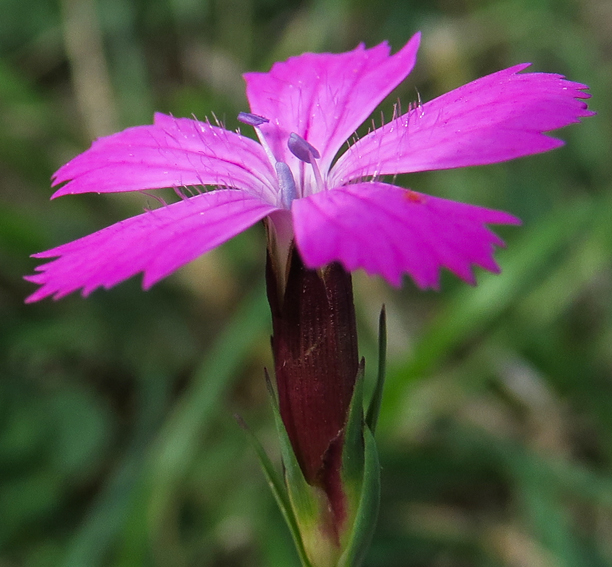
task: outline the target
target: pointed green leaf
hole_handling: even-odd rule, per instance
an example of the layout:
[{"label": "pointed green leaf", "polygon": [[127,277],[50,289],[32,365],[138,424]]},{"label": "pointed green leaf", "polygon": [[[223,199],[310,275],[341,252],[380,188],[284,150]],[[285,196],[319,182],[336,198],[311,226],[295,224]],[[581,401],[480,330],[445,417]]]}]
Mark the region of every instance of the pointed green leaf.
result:
[{"label": "pointed green leaf", "polygon": [[293,538],[299,557],[303,567],[312,567],[307,558],[298,526],[297,521],[292,509],[287,492],[280,476],[277,472],[260,442],[241,417],[237,415],[236,418],[240,426],[248,435],[253,447],[255,450],[261,467],[271,490],[286,522]]},{"label": "pointed green leaf", "polygon": [[321,504],[315,493],[315,489],[307,483],[301,470],[282,420],[276,395],[269,376],[266,370],[266,381],[270,395],[275,422],[279,438],[281,456],[285,470],[285,482],[287,487],[289,499],[298,525],[303,529],[318,525],[320,514]]},{"label": "pointed green leaf", "polygon": [[386,329],[386,312],[384,304],[379,317],[379,345],[378,374],[376,384],[368,409],[366,419],[366,423],[374,435],[377,423],[379,415],[385,379],[386,369],[387,332]]},{"label": "pointed green leaf", "polygon": [[364,430],[365,459],[364,466],[364,472],[361,495],[351,535],[347,546],[338,563],[338,567],[359,567],[362,563],[371,541],[376,525],[380,501],[380,466],[374,436],[367,426]]},{"label": "pointed green leaf", "polygon": [[[347,484],[353,484],[355,481],[360,482],[363,476],[364,456],[364,450],[363,431],[364,427],[363,414],[363,389],[365,361],[362,359],[359,368],[353,391],[353,395],[349,409],[344,436],[344,443],[342,451],[342,477],[344,486],[346,491]],[[352,495],[348,494],[350,501]]]}]

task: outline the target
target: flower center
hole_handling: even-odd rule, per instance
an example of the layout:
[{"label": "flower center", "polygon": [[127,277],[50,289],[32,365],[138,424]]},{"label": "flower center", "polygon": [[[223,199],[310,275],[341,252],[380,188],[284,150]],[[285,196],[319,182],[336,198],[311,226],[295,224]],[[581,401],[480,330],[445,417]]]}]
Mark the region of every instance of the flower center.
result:
[{"label": "flower center", "polygon": [[[253,127],[266,154],[275,168],[280,191],[281,202],[283,207],[290,209],[293,200],[304,195],[298,195],[298,191],[293,174],[290,168],[285,162],[277,161],[260,128],[262,124],[268,123],[269,119],[252,113],[240,112],[237,117],[239,121]],[[288,147],[292,154],[301,161],[312,166],[316,184],[316,192],[324,188],[324,183],[318,166],[315,160],[320,158],[319,151],[307,141],[295,133],[291,133],[287,142]]]},{"label": "flower center", "polygon": [[312,167],[316,182],[316,187],[317,191],[321,190],[324,186],[321,174],[317,164],[315,160],[320,158],[320,154],[318,150],[305,140],[295,133],[291,133],[288,140],[288,148],[297,158],[306,163],[309,163]]}]

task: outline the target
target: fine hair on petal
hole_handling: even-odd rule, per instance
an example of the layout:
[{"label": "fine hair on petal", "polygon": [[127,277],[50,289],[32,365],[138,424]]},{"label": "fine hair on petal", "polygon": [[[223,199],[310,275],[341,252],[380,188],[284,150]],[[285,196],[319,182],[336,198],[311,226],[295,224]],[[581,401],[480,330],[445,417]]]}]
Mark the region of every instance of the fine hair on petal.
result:
[{"label": "fine hair on petal", "polygon": [[[162,206],[168,206],[168,203],[159,195],[154,194],[147,191],[141,190],[140,193],[146,196],[154,199]],[[150,210],[152,209],[148,206],[148,202],[147,200],[147,205],[145,206],[145,210]]]}]

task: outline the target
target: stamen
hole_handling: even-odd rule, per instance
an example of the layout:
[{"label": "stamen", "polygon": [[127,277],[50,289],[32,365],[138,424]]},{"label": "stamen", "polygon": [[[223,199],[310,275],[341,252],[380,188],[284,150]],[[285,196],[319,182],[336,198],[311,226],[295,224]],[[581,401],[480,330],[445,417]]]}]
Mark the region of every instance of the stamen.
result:
[{"label": "stamen", "polygon": [[251,126],[256,127],[269,122],[269,119],[259,115],[244,112],[240,112],[237,117],[238,121]]},{"label": "stamen", "polygon": [[288,146],[290,150],[297,158],[306,163],[313,163],[313,159],[319,159],[320,155],[317,149],[301,137],[295,133],[291,133],[288,140]]},{"label": "stamen", "polygon": [[297,158],[306,163],[310,163],[312,167],[316,182],[317,188],[319,190],[323,189],[324,185],[320,171],[315,160],[320,158],[320,154],[317,149],[301,137],[295,133],[291,133],[288,140],[288,146],[290,150]]},{"label": "stamen", "polygon": [[319,169],[317,163],[313,160],[311,163],[313,170],[316,182],[317,188],[319,190],[326,188],[323,182],[323,180]]},{"label": "stamen", "polygon": [[265,137],[259,127],[263,124],[269,123],[269,119],[259,115],[244,112],[240,112],[237,117],[240,122],[254,127],[257,136],[271,164],[276,164],[276,158]]},{"label": "stamen", "polygon": [[283,162],[276,162],[275,167],[278,179],[281,195],[282,206],[290,210],[292,201],[297,197],[297,190],[291,170],[287,164]]}]

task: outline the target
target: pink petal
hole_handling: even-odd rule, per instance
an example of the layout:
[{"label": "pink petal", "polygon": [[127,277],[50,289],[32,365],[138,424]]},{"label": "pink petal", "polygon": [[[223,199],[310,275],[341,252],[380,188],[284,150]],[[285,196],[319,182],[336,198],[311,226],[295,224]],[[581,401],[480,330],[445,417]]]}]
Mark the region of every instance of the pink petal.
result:
[{"label": "pink petal", "polygon": [[517,74],[529,65],[523,64],[481,78],[418,107],[369,134],[353,145],[339,160],[332,173],[331,184],[345,184],[350,180],[385,174],[391,174],[488,164],[546,151],[560,146],[564,142],[543,133],[580,121],[578,119],[592,114],[582,100],[591,96],[583,91],[587,86],[568,81],[559,75],[539,73]]},{"label": "pink petal", "polygon": [[35,268],[39,273],[25,279],[42,286],[25,300],[31,303],[52,295],[56,300],[82,287],[82,295],[86,296],[99,287],[109,288],[140,272],[144,272],[143,286],[146,290],[155,283],[187,263],[246,229],[276,209],[276,208],[257,198],[236,190],[220,190],[207,193],[150,211],[123,221],[92,234],[42,253],[34,254],[35,258],[59,258]]},{"label": "pink petal", "polygon": [[270,123],[261,126],[278,160],[291,164],[295,158],[287,151],[287,140],[290,133],[295,132],[315,147],[321,154],[320,168],[326,172],[335,155],[342,145],[385,97],[410,73],[415,63],[421,34],[417,34],[394,56],[389,56],[390,48],[386,42],[368,50],[361,45],[351,52],[336,54],[305,54],[274,65],[269,73],[248,73],[244,75],[247,85],[247,95],[252,112],[270,119]]},{"label": "pink petal", "polygon": [[262,196],[272,202],[276,202],[275,176],[271,165],[262,148],[257,142],[225,129],[191,119],[179,119],[156,113],[154,125],[134,127],[95,141],[90,149],[76,157],[55,173],[53,186],[68,181],[54,196],[90,192],[115,192],[195,185],[209,185],[240,188]]},{"label": "pink petal", "polygon": [[297,245],[306,265],[311,268],[317,268],[333,261],[340,261],[347,270],[362,268],[369,274],[381,275],[394,286],[400,286],[403,273],[409,274],[421,288],[438,288],[440,268],[445,267],[469,283],[475,283],[472,264],[493,272],[501,271],[493,258],[494,246],[503,246],[503,241],[484,226],[485,223],[502,224],[519,224],[520,220],[507,213],[425,195],[387,184],[370,182],[351,185],[319,193],[293,202],[294,227]]}]

